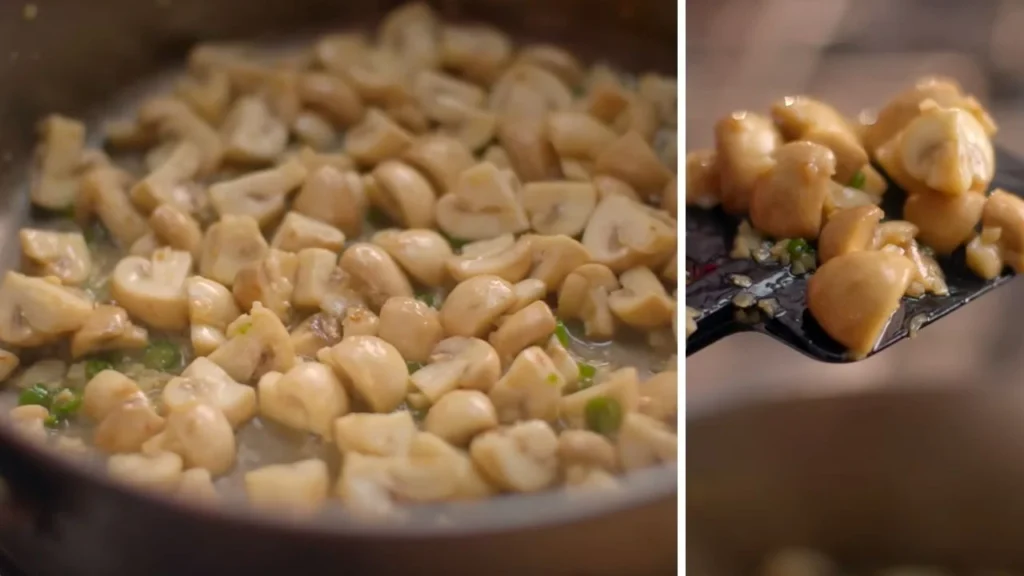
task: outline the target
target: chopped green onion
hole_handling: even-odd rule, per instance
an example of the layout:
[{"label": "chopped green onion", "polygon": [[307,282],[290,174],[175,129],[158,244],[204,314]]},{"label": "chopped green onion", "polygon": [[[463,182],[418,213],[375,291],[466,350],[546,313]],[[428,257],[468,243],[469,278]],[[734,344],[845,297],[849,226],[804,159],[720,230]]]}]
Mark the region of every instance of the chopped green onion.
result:
[{"label": "chopped green onion", "polygon": [[548,374],[546,378],[547,382],[552,385],[557,385],[560,380],[559,374],[553,372]]},{"label": "chopped green onion", "polygon": [[61,420],[52,414],[46,417],[43,421],[44,425],[49,428],[56,428],[61,422]]},{"label": "chopped green onion", "polygon": [[252,327],[252,322],[247,322],[237,327],[237,334],[242,335],[246,334]]},{"label": "chopped green onion", "polygon": [[591,380],[595,377],[598,369],[594,366],[584,362],[578,362],[579,376],[580,380]]},{"label": "chopped green onion", "polygon": [[143,364],[149,368],[167,372],[180,368],[182,360],[181,354],[176,345],[169,342],[163,341],[151,343],[145,350],[143,356]]},{"label": "chopped green onion", "polygon": [[106,242],[109,238],[106,228],[99,222],[97,221],[84,227],[83,231],[83,235],[87,243],[88,244],[92,245]]},{"label": "chopped green onion", "polygon": [[62,421],[67,419],[76,414],[81,407],[82,403],[82,397],[71,389],[65,389],[54,396],[51,406],[51,415]]},{"label": "chopped green onion", "polygon": [[613,398],[599,396],[588,401],[584,408],[584,414],[587,427],[593,431],[605,435],[613,434],[619,429],[623,416],[622,408],[618,401]]},{"label": "chopped green onion", "polygon": [[113,369],[112,363],[106,360],[93,358],[86,361],[85,364],[85,375],[87,380],[90,380],[104,370]]},{"label": "chopped green onion", "polygon": [[19,395],[18,402],[19,406],[32,405],[36,405],[43,406],[48,408],[51,401],[51,393],[43,384],[39,383],[32,386],[21,391]]},{"label": "chopped green onion", "polygon": [[799,238],[794,238],[789,241],[786,248],[791,258],[795,260],[803,254],[811,252],[812,250],[806,240]]},{"label": "chopped green onion", "polygon": [[424,367],[424,364],[416,362],[406,362],[409,373],[411,374],[419,370]]},{"label": "chopped green onion", "polygon": [[851,179],[849,185],[850,187],[858,189],[863,189],[866,183],[866,176],[863,171],[859,170],[854,175]]},{"label": "chopped green onion", "polygon": [[433,308],[436,308],[436,299],[433,293],[424,292],[422,293],[416,293],[416,299],[424,303]]},{"label": "chopped green onion", "polygon": [[561,320],[556,320],[556,327],[554,333],[557,338],[562,345],[563,346],[568,347],[570,344],[570,338],[568,330],[565,325]]}]

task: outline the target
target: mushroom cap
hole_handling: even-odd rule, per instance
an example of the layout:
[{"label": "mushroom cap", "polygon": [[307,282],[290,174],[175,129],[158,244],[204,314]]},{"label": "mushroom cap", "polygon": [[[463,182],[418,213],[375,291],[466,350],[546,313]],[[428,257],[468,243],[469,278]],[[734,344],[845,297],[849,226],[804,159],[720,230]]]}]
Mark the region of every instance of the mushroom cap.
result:
[{"label": "mushroom cap", "polygon": [[951,195],[963,194],[969,191],[985,191],[994,176],[995,165],[994,152],[991,141],[984,128],[972,114],[960,108],[943,108],[930,100],[921,105],[921,113],[906,126],[899,136],[898,150],[905,173],[938,192]]},{"label": "mushroom cap", "polygon": [[518,199],[519,182],[513,173],[500,170],[492,164],[484,161],[462,172],[455,187],[437,202],[436,213],[437,224],[449,236],[465,240],[481,240],[505,234],[522,232],[529,228],[529,221]]},{"label": "mushroom cap", "polygon": [[328,467],[322,460],[313,458],[288,464],[278,464],[266,466],[247,472],[244,477],[246,493],[250,502],[258,507],[278,510],[283,509],[301,513],[311,512],[319,508],[327,498],[330,486]]},{"label": "mushroom cap", "polygon": [[524,349],[536,342],[542,341],[553,333],[557,326],[556,320],[548,304],[542,301],[536,301],[502,318],[500,326],[490,335],[489,340],[506,365]]},{"label": "mushroom cap", "polygon": [[497,414],[491,401],[485,393],[475,390],[455,390],[446,394],[431,406],[424,421],[424,429],[455,446],[467,446],[473,437],[480,433],[497,427],[498,423]]},{"label": "mushroom cap", "polygon": [[475,163],[472,153],[462,142],[455,138],[443,135],[427,135],[416,139],[403,155],[402,159],[423,173],[440,196],[444,195],[456,185],[459,175]]},{"label": "mushroom cap", "polygon": [[37,346],[52,340],[61,335],[80,329],[90,317],[94,304],[83,296],[61,286],[55,278],[48,279],[28,277],[8,270],[0,287],[0,317],[6,319],[0,323],[0,341],[17,346]]},{"label": "mushroom cap", "polygon": [[416,281],[430,287],[441,286],[448,278],[447,263],[452,256],[451,245],[440,233],[429,229],[385,229],[374,234],[372,242],[381,247]]},{"label": "mushroom cap", "polygon": [[501,376],[501,364],[499,356],[493,347],[487,342],[478,338],[452,336],[441,341],[432,351],[430,359],[431,364],[458,360],[464,362],[464,367],[458,379],[457,386],[460,388],[488,392]]},{"label": "mushroom cap", "polygon": [[582,233],[597,203],[597,191],[591,183],[560,181],[558,182],[536,182],[525,184],[520,193],[521,203],[529,217],[531,226],[536,232],[546,235],[556,235],[577,236]]},{"label": "mushroom cap", "polygon": [[716,153],[720,181],[723,209],[732,214],[744,214],[748,209],[751,195],[758,179],[776,164],[773,155],[782,144],[782,140],[775,127],[768,118],[751,112],[742,111],[734,113],[718,122],[715,127]]},{"label": "mushroom cap", "polygon": [[601,263],[616,271],[623,271],[639,265],[660,264],[676,250],[676,227],[673,220],[670,224],[660,217],[660,213],[621,196],[607,196],[597,206],[582,236],[582,243],[595,262]]},{"label": "mushroom cap", "polygon": [[19,232],[20,243],[26,267],[41,276],[54,276],[60,279],[62,283],[69,285],[80,285],[87,280],[92,268],[92,263],[89,249],[82,234],[75,232],[61,232],[28,228],[22,228]]},{"label": "mushroom cap", "polygon": [[431,228],[434,222],[435,202],[435,193],[429,181],[414,168],[403,162],[395,160],[388,160],[377,165],[372,174],[377,185],[369,189],[369,201],[385,212],[390,218],[408,228]]},{"label": "mushroom cap", "polygon": [[393,345],[378,337],[358,335],[345,337],[341,342],[330,348],[321,351],[318,355],[320,361],[332,367],[349,389],[354,392],[366,402],[373,411],[381,413],[394,411],[405,399],[409,374],[405,361]]},{"label": "mushroom cap", "polygon": [[590,262],[592,258],[589,252],[579,241],[564,235],[536,235],[531,237],[531,247],[533,251],[534,266],[530,274],[530,279],[537,279],[543,281],[549,293],[559,289],[567,276],[575,269]]},{"label": "mushroom cap", "polygon": [[531,238],[524,236],[517,240],[511,233],[490,239],[481,240],[464,245],[460,254],[451,256],[446,264],[451,277],[460,282],[475,276],[486,275],[497,276],[511,282],[517,282],[525,278],[532,264]]},{"label": "mushroom cap", "polygon": [[499,421],[506,424],[511,424],[521,420],[536,419],[554,423],[559,417],[559,403],[565,383],[561,373],[541,347],[531,346],[518,353],[511,362],[508,370],[489,392],[489,396],[497,412]]},{"label": "mushroom cap", "polygon": [[400,296],[387,299],[380,312],[380,322],[378,334],[381,338],[395,346],[405,360],[413,362],[425,362],[429,357],[433,349],[444,337],[444,330],[441,325],[439,311],[414,298]]},{"label": "mushroom cap", "polygon": [[496,276],[482,275],[470,278],[458,284],[445,299],[441,309],[441,321],[446,333],[455,336],[478,337],[486,336],[491,330],[496,319],[515,304],[515,297],[511,283]]},{"label": "mushroom cap", "polygon": [[350,237],[358,237],[362,230],[363,220],[367,202],[364,184],[358,173],[353,171],[343,171],[333,166],[323,166],[316,168],[311,168],[309,174],[291,206],[297,212],[337,227]]},{"label": "mushroom cap", "polygon": [[852,252],[871,249],[876,227],[884,216],[883,211],[875,205],[849,208],[836,212],[822,228],[818,244],[818,252],[819,260],[822,264],[835,257]]},{"label": "mushroom cap", "polygon": [[968,192],[955,196],[933,193],[922,193],[909,195],[904,205],[903,217],[918,227],[918,239],[935,250],[939,254],[950,254],[970,239],[976,226],[981,219],[986,199],[984,194],[979,192]]},{"label": "mushroom cap", "polygon": [[269,372],[260,379],[258,385],[260,414],[291,428],[316,434],[325,439],[332,439],[334,419],[349,412],[349,398],[341,382],[330,367],[317,362],[304,362],[296,365],[285,373]]},{"label": "mushroom cap", "polygon": [[776,163],[772,171],[759,180],[750,198],[750,218],[754,227],[776,238],[798,238],[815,239],[819,234],[822,222],[822,212],[831,184],[831,178],[835,173],[835,156],[832,151],[818,144],[798,140],[784,145],[775,152]]},{"label": "mushroom cap", "polygon": [[411,285],[401,269],[384,249],[371,243],[354,243],[342,253],[338,263],[339,268],[356,280],[359,287],[364,290],[364,294],[378,310],[390,297],[401,296],[413,297],[414,293]]},{"label": "mushroom cap", "polygon": [[772,105],[772,117],[784,137],[788,140],[806,140],[820,144],[832,150],[836,158],[836,180],[840,182],[849,182],[856,172],[868,163],[868,155],[846,118],[830,105],[806,96],[788,96]]},{"label": "mushroom cap", "polygon": [[197,467],[206,469],[214,476],[224,474],[234,466],[236,454],[236,440],[230,423],[223,413],[211,405],[200,403],[194,403],[187,407],[170,413],[168,417],[165,430],[148,442],[143,451],[151,453],[155,450],[167,450],[180,455],[187,468]]},{"label": "mushroom cap", "polygon": [[156,328],[171,330],[183,329],[188,326],[188,302],[186,297],[185,282],[192,270],[192,258],[190,253],[163,248],[154,252],[150,258],[131,256],[122,259],[115,268],[111,280],[111,294],[116,301],[135,317]]},{"label": "mushroom cap", "polygon": [[587,339],[610,339],[614,334],[616,324],[608,303],[609,294],[621,287],[613,272],[605,265],[594,263],[579,266],[567,276],[560,289],[557,308],[559,317],[566,319],[578,319],[583,321]]},{"label": "mushroom cap", "polygon": [[863,251],[849,253],[833,258],[820,267],[807,283],[807,303],[809,311],[826,333],[859,357],[869,353],[881,336],[893,313],[898,309],[900,301],[914,274],[913,263],[903,255],[887,251]]},{"label": "mushroom cap", "polygon": [[256,415],[257,405],[256,391],[251,387],[237,382],[221,367],[206,357],[198,357],[182,373],[180,377],[173,378],[164,386],[161,396],[163,406],[169,411],[185,409],[195,402],[201,402],[213,406],[222,412],[231,424],[232,428],[236,429]]},{"label": "mushroom cap", "polygon": [[623,273],[619,279],[621,288],[610,293],[608,297],[608,305],[613,314],[624,323],[635,328],[650,330],[670,325],[675,312],[673,301],[656,275],[648,267],[637,267]]},{"label": "mushroom cap", "polygon": [[470,452],[473,461],[488,480],[504,489],[519,492],[530,492],[542,490],[555,481],[558,470],[557,450],[558,446],[557,437],[547,422],[532,420],[479,434],[471,443]]},{"label": "mushroom cap", "polygon": [[590,160],[596,159],[604,149],[611,145],[619,137],[613,130],[596,118],[584,112],[574,111],[555,111],[548,114],[546,127],[548,137],[559,156],[563,158]]}]

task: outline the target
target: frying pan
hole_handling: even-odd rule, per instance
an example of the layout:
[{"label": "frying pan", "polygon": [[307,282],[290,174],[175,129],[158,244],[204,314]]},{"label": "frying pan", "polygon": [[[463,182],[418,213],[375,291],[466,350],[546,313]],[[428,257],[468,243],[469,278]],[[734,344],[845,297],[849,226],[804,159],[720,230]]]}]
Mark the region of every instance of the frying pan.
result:
[{"label": "frying pan", "polygon": [[[245,508],[204,509],[127,489],[110,482],[101,472],[34,448],[0,425],[0,544],[15,567],[0,565],[2,575],[146,575],[331,573],[354,574],[493,574],[636,575],[673,573],[676,566],[676,468],[668,467],[630,475],[616,494],[588,500],[553,492],[420,511],[402,525],[370,525],[332,516],[301,521],[261,516]],[[0,3],[0,199],[0,225],[5,263],[16,263],[16,231],[29,212],[24,178],[38,119],[52,111],[94,119],[118,111],[101,107],[128,87],[181,61],[192,43],[214,39],[272,39],[373,24],[398,2],[196,0],[38,0],[33,9],[14,1]],[[628,0],[481,0],[434,2],[445,19],[482,21],[497,25],[524,39],[554,41],[589,59],[601,58],[628,69],[653,69],[676,75],[676,2]]]}]

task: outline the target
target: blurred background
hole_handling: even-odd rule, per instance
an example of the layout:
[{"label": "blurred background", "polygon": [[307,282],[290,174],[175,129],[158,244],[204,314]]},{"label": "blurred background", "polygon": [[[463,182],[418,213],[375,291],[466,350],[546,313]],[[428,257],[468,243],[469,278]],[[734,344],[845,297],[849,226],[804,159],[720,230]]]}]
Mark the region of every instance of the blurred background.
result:
[{"label": "blurred background", "polygon": [[[764,112],[774,100],[785,95],[808,94],[825,100],[851,116],[866,107],[877,107],[916,78],[928,74],[950,75],[987,105],[1000,127],[996,143],[1017,155],[1024,156],[1024,0],[686,0],[686,140],[688,150],[711,146],[713,122],[733,110],[746,109]],[[716,343],[686,360],[688,408],[691,412],[757,394],[835,394],[879,386],[1012,384],[1024,380],[1024,283],[1019,279],[923,330],[915,339],[904,341],[866,361],[843,365],[822,364],[762,335],[740,334]]]}]

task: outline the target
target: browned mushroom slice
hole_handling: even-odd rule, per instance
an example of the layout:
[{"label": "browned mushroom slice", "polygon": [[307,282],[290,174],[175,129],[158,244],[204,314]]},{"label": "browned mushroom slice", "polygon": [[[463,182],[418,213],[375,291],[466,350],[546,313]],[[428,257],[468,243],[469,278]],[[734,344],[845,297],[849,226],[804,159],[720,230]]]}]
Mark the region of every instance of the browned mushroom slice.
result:
[{"label": "browned mushroom slice", "polygon": [[346,135],[344,148],[345,152],[361,165],[373,166],[385,160],[398,157],[412,144],[412,136],[406,131],[392,121],[388,116],[378,109],[370,109],[360,123],[349,130]]},{"label": "browned mushroom slice", "polygon": [[868,161],[868,155],[848,121],[833,107],[818,100],[805,96],[789,96],[775,103],[772,108],[772,116],[783,135],[789,140],[808,140],[822,145],[832,150],[836,158],[836,180],[841,183],[849,183],[854,176]]},{"label": "browned mushroom slice", "polygon": [[507,101],[504,105],[504,112],[500,118],[497,137],[508,155],[511,165],[522,180],[527,182],[560,179],[561,169],[557,153],[547,137],[546,115],[547,107],[543,94],[529,87],[522,85],[512,85],[508,90]]},{"label": "browned mushroom slice", "polygon": [[898,152],[903,169],[907,175],[937,192],[953,195],[986,190],[994,175],[994,152],[991,141],[980,123],[969,112],[956,108],[943,108],[931,101],[922,102],[920,114],[906,126],[899,136]]},{"label": "browned mushroom slice", "polygon": [[582,244],[588,250],[594,261],[604,264],[616,271],[624,271],[638,265],[660,265],[676,250],[676,225],[671,218],[621,196],[608,196],[598,204],[582,236]]},{"label": "browned mushroom slice", "polygon": [[939,254],[950,254],[970,239],[976,226],[981,219],[984,206],[986,202],[985,195],[979,192],[971,192],[954,196],[930,192],[909,195],[904,205],[904,218],[918,226],[918,237],[923,243],[932,248]]},{"label": "browned mushroom slice", "polygon": [[582,233],[597,203],[597,193],[595,187],[589,183],[562,181],[536,182],[526,184],[519,194],[524,208],[529,216],[533,230],[544,235],[556,235],[577,236]]},{"label": "browned mushroom slice", "polygon": [[406,151],[402,159],[421,171],[430,181],[439,196],[443,195],[455,186],[460,174],[475,163],[473,156],[463,143],[454,138],[441,135],[429,135],[417,139]]},{"label": "browned mushroom slice", "polygon": [[776,163],[769,173],[757,183],[750,200],[750,218],[754,227],[776,238],[817,238],[822,222],[823,208],[832,183],[831,178],[835,171],[835,157],[831,150],[821,145],[804,141],[790,142],[778,149],[775,155]]},{"label": "browned mushroom slice", "polygon": [[430,183],[415,168],[396,160],[387,160],[376,166],[372,173],[373,181],[376,185],[368,188],[369,201],[388,215],[391,219],[407,228],[429,228],[433,226],[435,207],[435,193]]},{"label": "browned mushroom slice", "polygon": [[835,257],[852,252],[871,249],[875,233],[876,227],[884,216],[882,210],[876,206],[861,206],[838,211],[822,228],[818,244],[819,263],[823,264]]},{"label": "browned mushroom slice", "polygon": [[749,112],[743,111],[734,113],[718,122],[715,127],[716,150],[720,181],[722,203],[725,210],[733,214],[744,214],[748,209],[751,195],[758,179],[774,165],[773,155],[782,142],[781,138],[771,121],[765,117]]}]

